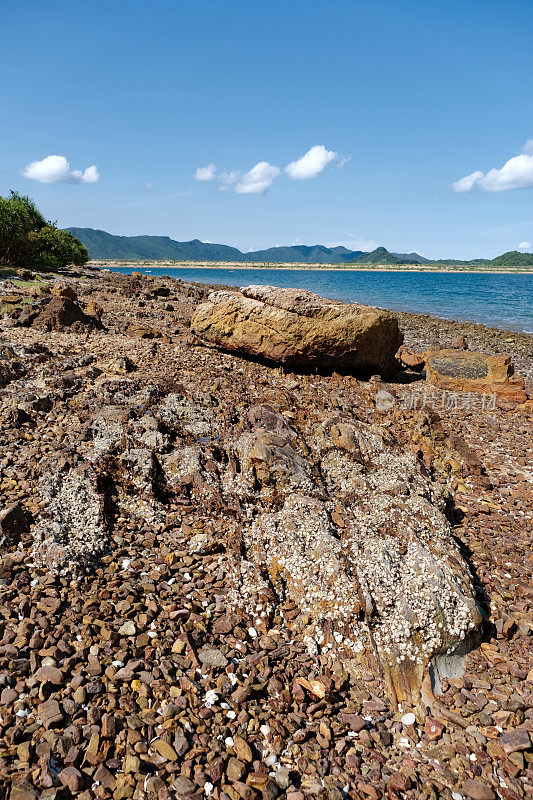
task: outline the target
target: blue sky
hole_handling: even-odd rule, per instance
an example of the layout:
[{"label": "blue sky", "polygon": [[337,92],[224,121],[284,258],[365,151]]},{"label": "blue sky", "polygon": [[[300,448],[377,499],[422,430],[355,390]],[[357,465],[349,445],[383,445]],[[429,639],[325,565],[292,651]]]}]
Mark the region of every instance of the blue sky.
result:
[{"label": "blue sky", "polygon": [[[228,243],[246,250],[281,244],[343,243],[354,249],[370,249],[377,243],[395,251],[418,251],[429,257],[490,257],[533,241],[533,141],[533,95],[532,0],[305,0],[231,0],[151,0],[68,0],[2,0],[0,195],[13,188],[32,195],[46,215],[63,226],[93,227],[124,235],[151,234]],[[216,164],[214,180],[195,180],[195,172]],[[69,160],[30,167],[53,154]],[[298,159],[319,144],[304,163]]]}]

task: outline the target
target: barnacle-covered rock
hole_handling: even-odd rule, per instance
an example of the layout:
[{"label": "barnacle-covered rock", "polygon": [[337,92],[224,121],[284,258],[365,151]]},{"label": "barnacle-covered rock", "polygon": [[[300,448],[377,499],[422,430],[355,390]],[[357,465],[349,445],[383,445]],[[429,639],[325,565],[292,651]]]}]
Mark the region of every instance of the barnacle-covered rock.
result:
[{"label": "barnacle-covered rock", "polygon": [[197,307],[191,321],[192,331],[203,339],[229,350],[297,367],[319,366],[340,368],[352,371],[378,371],[383,374],[394,369],[394,355],[403,341],[396,318],[391,313],[366,306],[342,303],[322,298],[306,290],[284,289],[267,286],[248,286],[239,292],[217,291],[210,294],[206,302]]},{"label": "barnacle-covered rock", "polygon": [[[424,680],[435,660],[461,650],[482,624],[470,570],[455,541],[444,511],[448,498],[446,490],[431,481],[423,465],[411,453],[404,453],[394,446],[389,434],[376,426],[333,418],[315,427],[312,441],[308,441],[307,456],[296,450],[294,441],[261,430],[240,437],[236,445],[241,453],[239,480],[233,486],[250,508],[254,504],[248,524],[244,523],[234,555],[232,592],[236,607],[246,607],[257,626],[287,599],[295,602],[301,613],[291,619],[292,628],[303,634],[313,649],[335,650],[345,662],[378,662],[393,703],[419,703]],[[342,525],[335,524],[336,514],[333,510],[341,499],[343,508]]]},{"label": "barnacle-covered rock", "polygon": [[90,465],[86,464],[72,469],[66,473],[59,472],[42,480],[42,494],[50,501],[46,510],[33,529],[34,545],[34,559],[36,564],[54,573],[65,575],[75,574],[93,565],[106,548],[108,536],[108,526],[106,508],[106,496],[99,476]]}]

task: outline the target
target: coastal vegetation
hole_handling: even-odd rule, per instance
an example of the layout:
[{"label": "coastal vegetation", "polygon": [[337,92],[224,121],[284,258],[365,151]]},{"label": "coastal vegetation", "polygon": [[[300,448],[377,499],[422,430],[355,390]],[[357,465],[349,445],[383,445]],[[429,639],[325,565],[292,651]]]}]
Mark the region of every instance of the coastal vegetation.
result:
[{"label": "coastal vegetation", "polygon": [[58,228],[54,223],[47,221],[30,198],[12,191],[9,197],[0,197],[0,266],[11,268],[32,268],[42,270],[62,268],[70,264],[82,266],[89,260],[88,249],[74,236],[68,231]]}]

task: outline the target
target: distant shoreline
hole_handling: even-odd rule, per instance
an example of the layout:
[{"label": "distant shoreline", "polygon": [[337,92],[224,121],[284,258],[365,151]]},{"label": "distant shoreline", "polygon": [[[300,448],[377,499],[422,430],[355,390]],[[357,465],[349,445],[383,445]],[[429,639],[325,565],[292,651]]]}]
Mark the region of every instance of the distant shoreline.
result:
[{"label": "distant shoreline", "polygon": [[452,274],[456,273],[467,274],[533,274],[533,268],[523,267],[512,268],[460,267],[445,266],[441,268],[434,265],[427,266],[421,265],[380,265],[362,264],[358,266],[342,267],[344,266],[322,264],[312,265],[304,263],[282,264],[266,264],[262,262],[215,262],[179,261],[175,262],[167,261],[130,261],[96,259],[89,261],[89,266],[102,269],[117,268],[139,269],[162,268],[174,269],[247,270],[251,269],[267,271],[278,270],[302,270],[320,272],[400,272],[437,273]]}]

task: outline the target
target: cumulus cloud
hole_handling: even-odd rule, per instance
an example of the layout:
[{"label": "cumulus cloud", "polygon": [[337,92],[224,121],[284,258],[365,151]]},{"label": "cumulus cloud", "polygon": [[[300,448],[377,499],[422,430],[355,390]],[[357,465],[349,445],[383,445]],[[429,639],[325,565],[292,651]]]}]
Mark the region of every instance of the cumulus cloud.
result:
[{"label": "cumulus cloud", "polygon": [[501,168],[493,168],[485,174],[479,170],[468,175],[455,182],[452,187],[455,192],[468,192],[475,188],[485,191],[501,191],[513,189],[533,187],[533,139],[528,139],[524,146],[522,153],[509,159]]},{"label": "cumulus cloud", "polygon": [[64,156],[54,155],[50,155],[39,161],[33,161],[23,171],[24,176],[42,183],[58,183],[62,182],[75,183],[95,183],[99,180],[100,176],[96,166],[92,165],[83,171],[79,170],[71,170],[68,160]]},{"label": "cumulus cloud", "polygon": [[483,177],[484,173],[480,171],[476,171],[466,176],[457,181],[453,183],[453,188],[455,192],[459,193],[471,191],[478,182]]},{"label": "cumulus cloud", "polygon": [[[219,191],[233,191],[240,194],[264,194],[281,173],[280,168],[265,161],[260,161],[246,173],[238,170],[224,171],[219,171],[214,163],[210,163],[206,166],[197,168],[194,176],[197,181],[212,181],[217,180]],[[352,157],[339,157],[335,151],[328,150],[322,145],[314,145],[303,156],[287,165],[284,170],[286,175],[293,179],[307,179],[315,177],[321,173],[330,162],[337,160],[337,167],[342,167]]]},{"label": "cumulus cloud", "polygon": [[532,247],[532,242],[528,241],[523,241],[518,245],[518,249],[523,250],[527,250]]},{"label": "cumulus cloud", "polygon": [[196,180],[201,181],[210,181],[215,179],[217,169],[215,163],[211,163],[206,166],[197,168],[194,176]]},{"label": "cumulus cloud", "polygon": [[308,150],[302,157],[288,164],[285,168],[285,172],[293,179],[306,179],[313,178],[320,174],[329,163],[337,158],[337,153],[326,149],[323,145],[315,145]]},{"label": "cumulus cloud", "polygon": [[235,188],[235,192],[243,194],[264,194],[272,184],[274,180],[280,173],[280,169],[266,161],[261,161],[244,174]]}]

